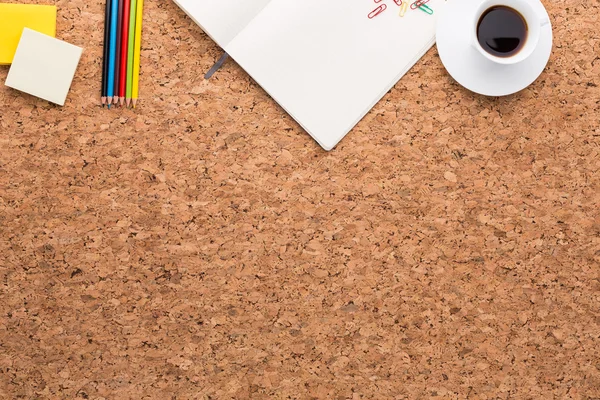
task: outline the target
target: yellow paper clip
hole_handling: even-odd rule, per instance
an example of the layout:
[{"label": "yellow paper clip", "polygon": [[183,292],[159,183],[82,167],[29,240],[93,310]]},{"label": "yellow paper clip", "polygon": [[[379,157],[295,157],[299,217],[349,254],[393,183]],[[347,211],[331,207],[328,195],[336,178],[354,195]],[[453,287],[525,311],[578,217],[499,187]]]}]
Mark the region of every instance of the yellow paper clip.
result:
[{"label": "yellow paper clip", "polygon": [[419,6],[419,9],[428,14],[431,15],[433,14],[433,9],[431,9],[428,5],[424,4]]},{"label": "yellow paper clip", "polygon": [[404,1],[401,6],[399,15],[400,17],[404,17],[405,14],[408,9],[409,3],[408,5],[408,1]]}]

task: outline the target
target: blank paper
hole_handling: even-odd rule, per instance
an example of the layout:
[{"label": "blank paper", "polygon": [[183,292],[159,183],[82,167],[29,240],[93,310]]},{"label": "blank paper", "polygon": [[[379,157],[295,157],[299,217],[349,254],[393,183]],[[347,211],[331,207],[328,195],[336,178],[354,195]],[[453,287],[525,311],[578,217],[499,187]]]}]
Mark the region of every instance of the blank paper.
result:
[{"label": "blank paper", "polygon": [[176,3],[218,44],[223,48],[263,9],[271,0],[175,0]]},{"label": "blank paper", "polygon": [[404,18],[399,16],[399,10],[394,1],[387,0],[388,10],[373,19],[368,19],[367,14],[376,7],[376,2],[363,0],[272,0],[224,49],[293,117],[303,126],[324,149],[331,150],[431,47],[435,41],[436,16],[442,7],[443,1],[433,0],[429,2],[436,11],[433,17],[419,10],[409,10]]}]

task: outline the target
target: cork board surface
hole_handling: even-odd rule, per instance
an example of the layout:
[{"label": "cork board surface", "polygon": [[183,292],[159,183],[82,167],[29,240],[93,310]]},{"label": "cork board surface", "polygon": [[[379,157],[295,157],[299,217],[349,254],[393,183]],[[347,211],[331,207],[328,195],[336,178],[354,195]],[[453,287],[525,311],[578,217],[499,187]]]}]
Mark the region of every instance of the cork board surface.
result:
[{"label": "cork board surface", "polygon": [[[137,110],[103,110],[98,107],[103,33],[103,2],[96,0],[58,0],[58,38],[86,48],[66,105],[62,108],[0,86],[0,399],[58,399],[599,399],[600,395],[600,45],[598,1],[545,1],[554,25],[555,49],[546,71],[532,87],[507,98],[484,98],[462,89],[445,72],[433,48],[335,149],[327,154],[231,60],[208,82],[201,76],[222,54],[215,44],[170,1],[146,0],[140,106]],[[9,68],[0,66],[0,79],[3,83]]]}]

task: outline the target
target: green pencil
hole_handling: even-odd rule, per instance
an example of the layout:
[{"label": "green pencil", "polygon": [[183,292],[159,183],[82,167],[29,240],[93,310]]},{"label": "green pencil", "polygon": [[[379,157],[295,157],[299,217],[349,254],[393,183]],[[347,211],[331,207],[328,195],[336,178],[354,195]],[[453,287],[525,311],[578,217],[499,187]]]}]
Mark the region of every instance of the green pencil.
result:
[{"label": "green pencil", "polygon": [[126,102],[128,108],[130,105],[132,96],[133,74],[134,48],[135,34],[136,18],[137,0],[131,0],[130,11],[129,36],[128,39],[128,59],[127,70],[126,93]]}]

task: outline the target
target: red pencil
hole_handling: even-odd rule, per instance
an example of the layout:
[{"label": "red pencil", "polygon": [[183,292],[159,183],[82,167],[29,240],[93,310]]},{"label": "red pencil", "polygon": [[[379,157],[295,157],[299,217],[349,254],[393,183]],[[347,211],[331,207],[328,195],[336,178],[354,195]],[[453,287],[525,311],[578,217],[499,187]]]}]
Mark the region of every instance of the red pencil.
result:
[{"label": "red pencil", "polygon": [[128,50],[129,20],[130,20],[130,0],[124,0],[124,4],[123,15],[121,40],[122,42],[121,46],[120,69],[120,80],[119,93],[120,101],[122,107],[124,104],[126,93],[127,72]]},{"label": "red pencil", "polygon": [[119,101],[120,81],[120,71],[121,44],[122,24],[124,5],[124,0],[116,0],[118,4],[117,21],[116,51],[115,58],[114,74],[115,78],[114,85],[114,93],[113,100],[115,105],[118,105]]}]

